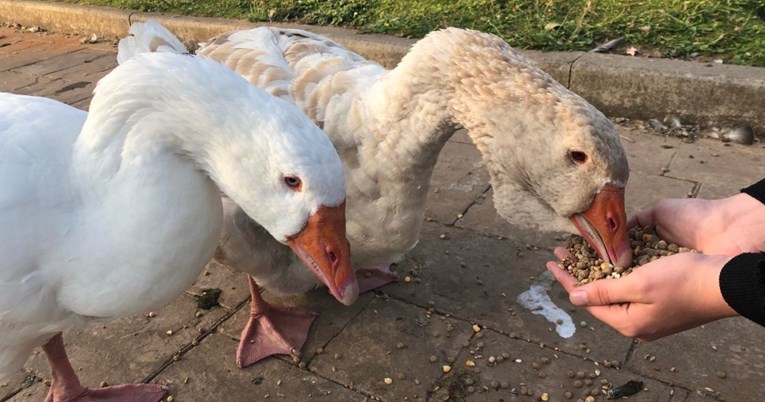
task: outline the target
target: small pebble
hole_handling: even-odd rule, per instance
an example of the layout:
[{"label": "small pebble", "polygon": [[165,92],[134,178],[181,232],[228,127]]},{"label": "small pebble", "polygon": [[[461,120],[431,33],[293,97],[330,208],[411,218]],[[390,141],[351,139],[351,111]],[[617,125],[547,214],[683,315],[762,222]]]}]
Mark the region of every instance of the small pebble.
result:
[{"label": "small pebble", "polygon": [[488,359],[489,363],[495,363],[496,359],[494,356],[490,356]]},{"label": "small pebble", "polygon": [[384,378],[384,383],[388,385],[389,385],[393,383],[393,379],[389,377],[385,377],[387,378]]},{"label": "small pebble", "polygon": [[595,398],[592,396],[588,396],[585,398],[585,402],[595,402]]},{"label": "small pebble", "polygon": [[466,360],[465,365],[468,367],[475,367],[475,362],[472,360]]},{"label": "small pebble", "polygon": [[147,317],[152,318],[156,317],[158,315],[154,312],[149,312],[147,315]]},{"label": "small pebble", "polygon": [[472,327],[473,331],[476,333],[480,332],[481,330],[480,326],[476,325],[478,324],[473,324]]},{"label": "small pebble", "polygon": [[443,372],[445,373],[449,373],[451,370],[452,369],[451,366],[447,365],[444,365],[443,368]]}]

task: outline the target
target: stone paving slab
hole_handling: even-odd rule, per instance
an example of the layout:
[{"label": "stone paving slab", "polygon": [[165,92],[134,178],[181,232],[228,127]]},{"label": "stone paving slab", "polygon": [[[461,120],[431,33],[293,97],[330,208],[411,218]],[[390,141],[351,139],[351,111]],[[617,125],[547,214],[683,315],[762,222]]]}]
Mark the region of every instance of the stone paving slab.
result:
[{"label": "stone paving slab", "polygon": [[765,394],[765,348],[762,328],[744,319],[729,319],[708,324],[695,329],[650,343],[639,343],[625,367],[648,378],[659,378],[690,389],[697,393],[706,394],[730,401],[740,401],[753,400],[752,396]]},{"label": "stone paving slab", "polygon": [[[450,358],[456,358],[463,344],[471,338],[473,331],[468,323],[444,317],[434,313],[429,313],[427,309],[387,298],[376,298],[335,338],[324,348],[324,352],[313,359],[310,367],[339,383],[352,384],[354,389],[385,400],[399,400],[405,397],[412,399],[423,399],[427,394],[429,383],[441,377],[444,364],[448,364]],[[391,385],[385,384],[385,377],[393,380]]]},{"label": "stone paving slab", "polygon": [[[66,331],[64,336],[72,361],[86,385],[146,380],[168,385],[176,401],[281,399],[342,401],[385,400],[461,400],[479,401],[538,400],[547,391],[551,400],[563,400],[568,389],[573,400],[584,397],[586,389],[597,389],[602,378],[616,384],[635,378],[645,382],[647,390],[629,399],[639,401],[668,401],[757,400],[763,393],[763,340],[765,330],[741,318],[725,320],[651,343],[632,342],[571,305],[561,287],[548,283],[543,263],[552,257],[549,249],[560,241],[554,235],[520,230],[503,222],[493,209],[488,179],[478,153],[463,130],[447,142],[434,171],[425,221],[419,245],[395,268],[403,281],[362,296],[353,307],[341,306],[322,289],[297,298],[265,297],[272,302],[314,309],[320,313],[301,356],[305,369],[286,357],[271,358],[242,371],[234,366],[235,345],[248,315],[248,289],[244,275],[211,263],[193,286],[153,317],[139,315],[79,330]],[[632,213],[663,197],[723,197],[762,177],[763,145],[747,147],[705,140],[690,144],[631,125],[620,127],[632,171],[626,201]],[[113,44],[82,45],[77,37],[23,32],[0,28],[0,89],[52,97],[86,109],[95,82],[115,65]],[[0,388],[0,401],[40,401],[47,392],[48,367],[39,349],[20,374]],[[551,304],[571,318],[576,330],[568,339],[557,334],[555,324],[521,306],[517,298],[533,286],[547,286]],[[221,289],[220,306],[201,312],[193,297],[209,288]],[[602,373],[589,385],[576,386],[567,371],[593,373],[596,368]],[[490,365],[487,358],[504,354],[511,360]],[[467,359],[475,360],[478,370],[464,366]],[[535,396],[521,396],[524,385]],[[444,373],[442,365],[452,365],[452,371]],[[383,378],[390,377],[394,383],[386,385]]]},{"label": "stone paving slab", "polygon": [[[409,260],[414,262],[414,272],[409,274],[420,280],[386,287],[385,292],[398,299],[420,306],[432,306],[437,312],[497,330],[514,338],[527,339],[564,350],[568,353],[601,361],[621,361],[626,355],[631,342],[604,325],[591,318],[586,312],[575,309],[569,304],[567,295],[558,286],[548,293],[554,303],[571,315],[576,331],[571,338],[561,338],[555,330],[556,325],[545,320],[542,316],[529,314],[516,300],[517,296],[529,290],[532,285],[549,285],[550,281],[546,279],[545,262],[552,259],[550,251],[529,249],[523,244],[486,237],[471,231],[457,228],[446,229],[441,225],[427,222],[423,227],[419,247],[409,253]],[[447,240],[440,240],[440,233],[447,233]],[[586,328],[578,329],[582,321],[587,322]]]},{"label": "stone paving slab", "polygon": [[[515,395],[526,396],[539,400],[546,393],[551,401],[572,400],[583,399],[590,395],[602,398],[609,388],[622,385],[631,380],[643,381],[643,390],[634,399],[645,401],[665,401],[678,400],[688,392],[657,381],[644,378],[628,371],[611,368],[548,348],[540,348],[537,344],[511,339],[492,331],[486,331],[481,339],[476,336],[458,357],[457,370],[441,381],[445,386],[437,395],[463,392],[468,401],[479,401],[509,399]],[[467,367],[468,361],[472,362],[476,367]],[[469,392],[472,385],[474,393]]]},{"label": "stone paving slab", "polygon": [[473,144],[454,141],[448,141],[439,155],[437,164],[432,175],[427,207],[425,213],[426,217],[445,224],[452,224],[458,219],[458,215],[464,213],[480,195],[484,193],[489,187],[489,177],[477,149]]},{"label": "stone paving slab", "polygon": [[235,365],[233,357],[221,352],[235,349],[237,342],[223,335],[214,334],[189,353],[162,372],[153,382],[166,386],[176,401],[255,401],[259,400],[304,401],[365,401],[369,398],[342,385],[278,359],[269,359],[254,367],[242,370]]}]

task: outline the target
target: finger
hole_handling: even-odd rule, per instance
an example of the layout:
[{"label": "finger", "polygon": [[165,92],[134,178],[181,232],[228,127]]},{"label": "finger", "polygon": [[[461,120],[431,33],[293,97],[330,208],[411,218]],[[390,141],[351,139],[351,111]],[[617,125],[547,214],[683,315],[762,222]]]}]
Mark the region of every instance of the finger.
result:
[{"label": "finger", "polygon": [[572,276],[565,270],[560,267],[557,262],[549,261],[546,265],[547,269],[552,273],[556,280],[563,286],[565,290],[569,293],[574,290],[577,286],[577,280]]},{"label": "finger", "polygon": [[628,220],[627,227],[632,228],[636,226],[643,226],[654,225],[655,219],[654,208],[650,207],[641,211],[634,215]]},{"label": "finger", "polygon": [[569,259],[575,260],[575,257],[571,254],[569,250],[563,247],[555,247],[554,252],[555,256],[560,260],[562,260],[566,258],[571,258]]},{"label": "finger", "polygon": [[606,279],[593,282],[578,287],[569,294],[571,303],[578,306],[605,306],[622,303],[626,303],[641,302],[643,295],[635,293],[637,288],[633,285],[634,281],[634,275],[616,279]]}]

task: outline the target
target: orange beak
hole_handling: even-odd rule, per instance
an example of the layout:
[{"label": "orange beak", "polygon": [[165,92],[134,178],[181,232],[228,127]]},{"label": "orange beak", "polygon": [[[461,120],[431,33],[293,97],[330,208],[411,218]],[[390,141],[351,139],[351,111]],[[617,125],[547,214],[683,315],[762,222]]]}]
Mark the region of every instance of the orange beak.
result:
[{"label": "orange beak", "polygon": [[351,305],[357,300],[359,292],[358,282],[350,263],[350,247],[346,238],[345,217],[345,201],[341,205],[334,207],[321,206],[309,219],[305,227],[297,234],[288,238],[287,243],[306,266],[327,286],[334,297],[345,305]]},{"label": "orange beak", "polygon": [[632,258],[632,253],[627,232],[627,224],[624,199],[624,189],[608,183],[594,198],[590,206],[586,211],[573,215],[570,219],[582,235],[600,256],[602,260],[618,266],[627,267],[631,266]]}]

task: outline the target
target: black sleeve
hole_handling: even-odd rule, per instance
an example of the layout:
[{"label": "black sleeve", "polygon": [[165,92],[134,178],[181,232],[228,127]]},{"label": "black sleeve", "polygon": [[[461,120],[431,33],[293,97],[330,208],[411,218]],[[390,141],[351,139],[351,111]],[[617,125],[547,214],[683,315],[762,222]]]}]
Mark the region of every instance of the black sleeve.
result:
[{"label": "black sleeve", "polygon": [[741,192],[748,194],[762,203],[765,204],[765,179],[764,179],[748,187],[741,190]]},{"label": "black sleeve", "polygon": [[[726,302],[739,314],[765,327],[765,253],[744,253],[733,258],[722,269],[719,280],[721,291]],[[740,191],[745,193],[765,204],[765,179],[754,184]]]},{"label": "black sleeve", "polygon": [[720,274],[719,283],[722,294],[728,305],[741,315],[765,327],[765,253],[744,253],[733,258],[724,266]]}]

